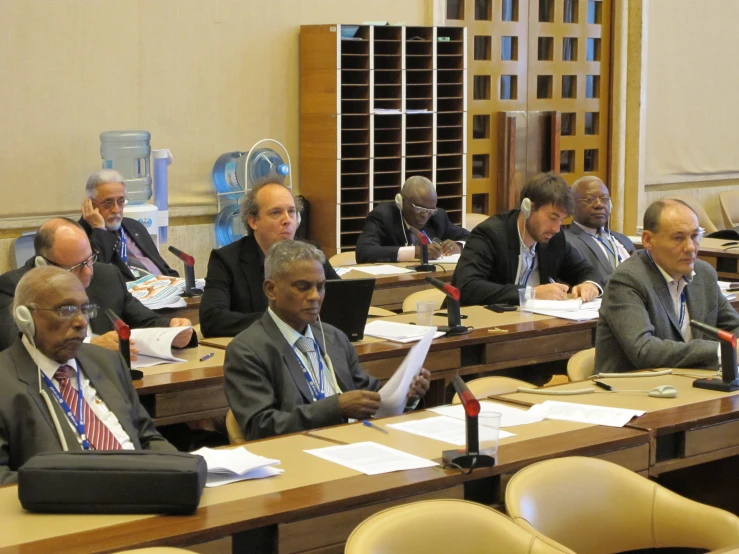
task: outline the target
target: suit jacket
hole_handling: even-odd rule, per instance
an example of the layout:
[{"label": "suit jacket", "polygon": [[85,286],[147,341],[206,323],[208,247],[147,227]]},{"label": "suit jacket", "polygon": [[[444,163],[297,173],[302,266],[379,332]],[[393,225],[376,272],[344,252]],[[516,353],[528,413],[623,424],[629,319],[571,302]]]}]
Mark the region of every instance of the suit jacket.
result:
[{"label": "suit jacket", "polygon": [[[599,281],[604,284],[607,283],[608,279],[613,272],[613,268],[610,261],[596,240],[592,236],[582,229],[579,225],[573,223],[564,231],[567,241],[585,257],[597,273]],[[623,234],[611,231],[612,237],[623,245],[627,252],[631,255],[636,250],[630,239]]]},{"label": "suit jacket", "polygon": [[[339,410],[338,394],[313,402],[309,387],[295,354],[268,312],[264,313],[260,320],[238,335],[227,348],[224,366],[225,390],[229,405],[248,440],[256,439],[344,423]],[[355,390],[379,390],[380,383],[361,369],[354,347],[342,332],[330,325],[324,323],[325,338],[318,325],[310,325],[322,355],[328,353],[340,388],[344,392]]]},{"label": "suit jacket", "polygon": [[[461,300],[464,305],[482,305],[494,303],[519,304],[518,289],[523,288],[515,283],[520,255],[520,241],[517,226],[518,209],[492,216],[475,227],[466,243],[453,277],[452,283],[461,290]],[[536,251],[540,284],[547,284],[550,277],[561,282],[574,286],[586,281],[593,281],[601,285],[596,273],[585,258],[566,241],[564,233],[560,232],[551,238],[548,244],[537,244]]]},{"label": "suit jacket", "polygon": [[[98,252],[100,262],[115,265],[128,282],[136,278],[121,257],[118,251],[120,243],[120,235],[116,232],[109,231],[105,229],[94,229],[82,218],[78,221],[88,235],[92,248]],[[135,219],[124,217],[122,221],[122,226],[125,231],[133,240],[145,256],[154,263],[163,275],[179,277],[179,273],[171,268],[161,256],[153,240],[149,234],[145,226]]]},{"label": "suit jacket", "polygon": [[[362,232],[357,242],[356,257],[358,263],[381,262],[397,262],[399,248],[406,245],[407,241],[400,211],[393,202],[385,202],[377,205],[366,218]],[[465,241],[469,235],[469,231],[452,223],[444,209],[439,208],[436,214],[430,218],[422,230],[432,239],[437,238],[441,240]]]},{"label": "suit jacket", "polygon": [[[171,318],[161,316],[146,307],[129,293],[123,277],[115,267],[102,263],[95,263],[93,267],[93,277],[86,291],[89,301],[98,305],[100,309],[97,316],[89,321],[92,332],[99,335],[113,330],[113,326],[105,313],[105,309],[111,309],[132,328],[161,327],[169,327]],[[0,275],[0,351],[10,347],[16,339],[19,333],[12,316],[11,309],[16,287],[22,276],[33,268],[35,262],[33,257],[22,267]]]},{"label": "suit jacket", "polygon": [[[206,337],[235,336],[261,317],[268,307],[267,299],[263,290],[264,276],[264,258],[254,236],[250,234],[237,241],[219,249],[212,250],[208,264],[206,283],[200,306],[200,322],[202,335]],[[326,279],[340,279],[328,261],[323,265]]]},{"label": "suit jacket", "polygon": [[[664,367],[671,368],[701,368],[716,369],[718,365],[718,343],[693,328],[692,332],[693,340],[687,344],[680,333],[678,318],[665,279],[646,251],[638,251],[615,269],[606,287],[602,302],[597,326],[595,367],[598,372],[622,372],[637,369]],[[720,291],[716,272],[705,262],[697,260],[695,266],[695,277],[685,288],[689,318],[735,333],[739,333],[739,316]]]},{"label": "suit jacket", "polygon": [[[17,479],[17,469],[33,456],[42,452],[62,451],[62,447],[46,404],[39,393],[39,370],[21,341],[17,340],[10,349],[0,353],[0,455],[0,485],[14,483]],[[166,441],[156,430],[149,416],[140,403],[122,359],[118,354],[93,345],[83,344],[76,358],[83,372],[106,405],[115,415],[137,449],[176,452],[175,448]],[[77,438],[69,425],[66,416],[43,381],[42,385],[51,400],[70,451],[81,450]]]}]

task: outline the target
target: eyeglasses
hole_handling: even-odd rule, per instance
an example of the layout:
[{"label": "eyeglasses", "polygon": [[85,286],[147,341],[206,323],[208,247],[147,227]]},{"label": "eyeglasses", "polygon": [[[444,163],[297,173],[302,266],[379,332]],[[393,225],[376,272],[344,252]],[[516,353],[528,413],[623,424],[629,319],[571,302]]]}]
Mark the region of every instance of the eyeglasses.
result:
[{"label": "eyeglasses", "polygon": [[44,258],[48,263],[56,267],[58,267],[74,274],[78,274],[82,272],[83,268],[86,266],[91,269],[93,264],[97,261],[99,254],[98,252],[94,252],[90,257],[83,261],[73,266],[69,267],[64,266],[54,262],[48,258]]},{"label": "eyeglasses", "polygon": [[594,204],[599,203],[608,209],[611,209],[612,205],[612,201],[611,198],[606,196],[607,197],[590,197],[580,198],[579,201],[589,207],[593,206]]},{"label": "eyeglasses", "polygon": [[417,214],[427,214],[431,216],[435,215],[439,211],[435,208],[431,209],[416,205],[406,198],[404,198],[413,208]]},{"label": "eyeglasses", "polygon": [[108,210],[112,209],[115,204],[120,210],[124,207],[128,200],[124,195],[124,197],[107,199],[103,202],[101,202],[94,200],[97,204],[101,205],[104,208]]},{"label": "eyeglasses", "polygon": [[97,315],[99,308],[97,304],[88,303],[81,306],[71,305],[65,305],[54,308],[46,308],[30,307],[30,310],[35,311],[51,311],[56,313],[61,320],[71,320],[81,313],[87,320],[93,318]]}]

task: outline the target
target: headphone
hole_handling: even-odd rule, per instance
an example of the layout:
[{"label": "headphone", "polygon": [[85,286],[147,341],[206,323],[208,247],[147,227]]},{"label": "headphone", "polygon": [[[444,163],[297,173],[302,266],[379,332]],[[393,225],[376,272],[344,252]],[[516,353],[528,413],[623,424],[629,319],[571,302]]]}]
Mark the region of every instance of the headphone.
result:
[{"label": "headphone", "polygon": [[48,262],[43,256],[37,255],[34,259],[34,267],[38,268],[41,267],[45,267],[49,265]]},{"label": "headphone", "polygon": [[530,217],[532,206],[531,200],[529,198],[525,198],[521,201],[520,210],[523,216],[524,220],[526,220]]},{"label": "headphone", "polygon": [[404,198],[403,197],[399,192],[395,197],[395,204],[398,209],[402,212],[403,202]]},{"label": "headphone", "polygon": [[21,305],[16,308],[14,314],[14,319],[17,326],[22,333],[32,341],[35,336],[35,326],[31,312],[27,306]]}]

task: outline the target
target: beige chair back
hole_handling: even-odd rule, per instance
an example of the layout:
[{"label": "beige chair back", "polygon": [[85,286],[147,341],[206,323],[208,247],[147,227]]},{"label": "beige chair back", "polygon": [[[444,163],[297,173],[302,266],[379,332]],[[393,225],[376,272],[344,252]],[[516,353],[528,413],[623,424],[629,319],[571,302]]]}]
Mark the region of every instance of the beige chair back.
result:
[{"label": "beige chair back", "polygon": [[[485,377],[473,380],[466,383],[470,390],[477,399],[484,399],[489,396],[516,392],[518,387],[537,388],[533,384],[520,380],[512,378],[499,376],[492,376],[490,377]],[[459,396],[456,393],[452,400],[452,404],[460,404]]]},{"label": "beige chair back", "polygon": [[484,221],[490,217],[486,214],[472,213],[471,212],[466,214],[466,219],[464,228],[469,231],[472,231],[476,226]]},{"label": "beige chair back", "polygon": [[567,553],[571,551],[545,538],[536,538],[516,525],[504,515],[484,505],[461,500],[439,499],[411,503],[391,508],[374,514],[357,526],[347,540],[344,554],[386,554],[409,553],[440,554],[462,553],[467,554],[530,554]]},{"label": "beige chair back", "polygon": [[525,529],[540,536],[545,536],[566,546],[579,554],[606,554],[640,549],[673,547],[719,549],[739,544],[739,518],[731,513],[687,499],[619,465],[595,458],[579,457],[566,457],[536,463],[516,473],[507,485],[505,496],[505,504],[511,518]]},{"label": "beige chair back", "polygon": [[694,198],[687,196],[673,195],[668,198],[680,200],[689,205],[698,216],[699,220],[699,225],[705,229],[706,234],[710,234],[719,230],[711,219],[701,203]]},{"label": "beige chair back", "polygon": [[352,266],[357,264],[356,260],[355,251],[347,251],[340,253],[336,254],[330,257],[329,262],[332,267]]},{"label": "beige chair back", "polygon": [[177,554],[187,553],[196,554],[195,551],[172,547],[147,547],[149,548],[135,549],[133,550],[119,551],[118,554]]},{"label": "beige chair back", "polygon": [[567,364],[567,373],[570,381],[580,381],[586,379],[594,374],[595,348],[591,348],[579,352],[573,355],[569,360]]},{"label": "beige chair back", "polygon": [[739,225],[739,190],[733,190],[720,193],[719,198],[720,204],[725,226],[728,229],[733,229]]},{"label": "beige chair back", "polygon": [[232,411],[230,408],[226,416],[226,427],[230,445],[236,445],[246,443],[247,441]]},{"label": "beige chair back", "polygon": [[420,301],[434,301],[436,304],[435,310],[440,309],[445,297],[445,293],[433,288],[413,293],[407,296],[403,302],[402,307],[402,312],[404,313],[416,311],[416,303]]}]

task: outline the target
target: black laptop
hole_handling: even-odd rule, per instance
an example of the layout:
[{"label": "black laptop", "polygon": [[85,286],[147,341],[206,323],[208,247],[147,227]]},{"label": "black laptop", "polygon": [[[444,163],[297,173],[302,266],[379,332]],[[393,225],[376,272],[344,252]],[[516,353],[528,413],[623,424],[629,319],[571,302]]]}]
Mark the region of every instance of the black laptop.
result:
[{"label": "black laptop", "polygon": [[320,314],[322,322],[328,323],[339,329],[347,335],[352,342],[362,340],[371,302],[375,281],[374,277],[366,279],[342,279],[326,281],[325,295]]}]

